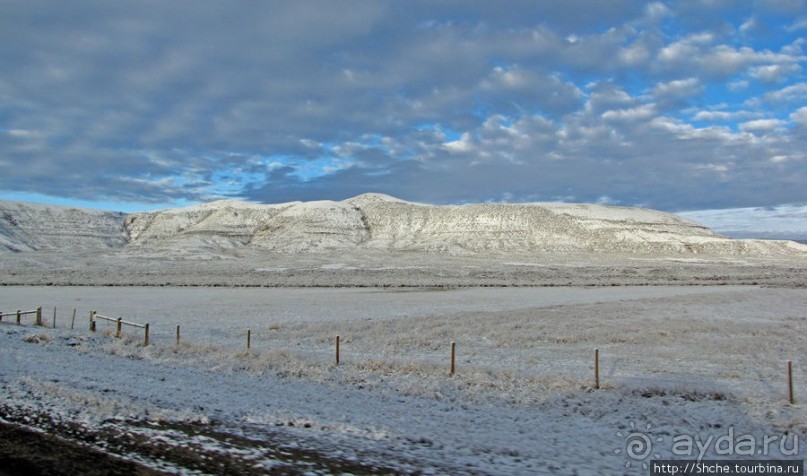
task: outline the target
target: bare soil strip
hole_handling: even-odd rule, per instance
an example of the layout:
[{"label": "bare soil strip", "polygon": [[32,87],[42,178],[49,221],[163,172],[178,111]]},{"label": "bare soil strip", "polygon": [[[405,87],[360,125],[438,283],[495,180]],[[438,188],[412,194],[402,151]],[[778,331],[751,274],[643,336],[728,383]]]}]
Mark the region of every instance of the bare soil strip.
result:
[{"label": "bare soil strip", "polygon": [[325,474],[400,474],[401,470],[379,465],[327,457],[299,442],[289,441],[286,435],[272,434],[262,429],[260,439],[233,434],[217,429],[215,423],[205,424],[127,421],[110,421],[93,428],[72,422],[58,421],[45,414],[35,414],[19,409],[0,405],[0,472],[0,476],[63,475],[130,475],[145,476],[191,472],[227,476],[276,474],[280,475]]},{"label": "bare soil strip", "polygon": [[0,423],[0,469],[0,476],[34,476],[39,475],[70,476],[80,474],[87,476],[94,476],[120,474],[139,475],[145,476],[165,474],[130,461],[123,460],[94,448],[15,424]]}]

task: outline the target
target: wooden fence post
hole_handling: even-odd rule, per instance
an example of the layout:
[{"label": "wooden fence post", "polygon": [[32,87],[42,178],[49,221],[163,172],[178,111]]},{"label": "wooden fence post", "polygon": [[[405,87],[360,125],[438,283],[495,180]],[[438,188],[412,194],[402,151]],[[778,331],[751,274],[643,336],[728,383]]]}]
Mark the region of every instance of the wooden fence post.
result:
[{"label": "wooden fence post", "polygon": [[18,310],[16,314],[16,323],[17,325],[21,325],[21,310]]},{"label": "wooden fence post", "polygon": [[451,342],[451,357],[450,370],[450,374],[452,377],[455,373],[455,364],[456,348],[456,344],[455,342]]},{"label": "wooden fence post", "polygon": [[41,327],[43,325],[42,318],[42,308],[41,306],[37,308],[36,315],[36,325]]},{"label": "wooden fence post", "polygon": [[594,367],[594,371],[595,389],[599,389],[600,387],[599,372],[599,350],[595,348]]},{"label": "wooden fence post", "polygon": [[72,330],[74,329],[76,314],[76,308],[74,308],[71,321],[71,325],[70,329]]},{"label": "wooden fence post", "polygon": [[149,327],[150,327],[149,323],[146,323],[144,329],[145,329],[144,346],[145,347],[147,347],[149,344]]},{"label": "wooden fence post", "polygon": [[340,361],[340,337],[338,334],[336,337],[336,365],[339,365]]},{"label": "wooden fence post", "polygon": [[180,325],[177,325],[176,328],[176,345],[179,346],[180,344]]},{"label": "wooden fence post", "polygon": [[249,351],[251,348],[251,330],[248,329],[247,332],[247,350]]},{"label": "wooden fence post", "polygon": [[118,318],[117,319],[117,325],[116,338],[121,338],[122,328],[122,318],[120,317]]},{"label": "wooden fence post", "polygon": [[789,400],[790,404],[795,404],[793,385],[792,370],[792,361],[788,360],[787,364],[788,372],[788,382],[789,396]]},{"label": "wooden fence post", "polygon": [[90,331],[95,332],[96,332],[96,322],[95,318],[96,310],[95,312],[94,310],[90,312]]},{"label": "wooden fence post", "polygon": [[56,327],[56,307],[54,307],[53,311],[53,315],[52,328],[55,329]]}]

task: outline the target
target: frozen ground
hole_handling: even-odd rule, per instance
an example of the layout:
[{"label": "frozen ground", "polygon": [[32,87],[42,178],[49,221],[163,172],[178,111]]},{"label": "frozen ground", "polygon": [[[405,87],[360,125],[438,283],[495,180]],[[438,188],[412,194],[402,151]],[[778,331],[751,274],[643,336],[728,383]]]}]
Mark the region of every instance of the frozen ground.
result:
[{"label": "frozen ground", "polygon": [[[43,306],[48,323],[57,306],[57,329],[34,328],[29,316],[19,328],[5,318],[0,326],[0,408],[4,419],[76,439],[157,469],[187,473],[256,474],[267,471],[535,474],[648,474],[641,465],[658,456],[694,460],[701,452],[695,444],[688,455],[672,439],[697,439],[713,457],[720,437],[743,442],[754,436],[756,457],[804,459],[807,419],[802,402],[807,391],[804,384],[807,289],[748,286],[337,289],[258,288],[0,287],[0,310]],[[152,345],[142,348],[139,333],[130,331],[119,341],[102,324],[94,335],[87,330],[90,310],[152,325]],[[630,434],[652,444],[645,458],[628,456]],[[794,361],[796,406],[787,402],[786,360]],[[602,389],[593,389],[593,349],[600,349]],[[457,375],[448,377],[449,345],[457,342]],[[341,364],[334,366],[334,338],[341,335]],[[746,445],[723,457],[748,458]],[[175,325],[182,325],[182,345],[175,346]],[[247,328],[252,332],[252,352],[245,352]],[[73,308],[77,309],[76,329],[68,329]]]},{"label": "frozen ground", "polygon": [[369,287],[550,286],[676,285],[745,284],[803,287],[807,281],[807,258],[801,255],[765,257],[697,255],[653,256],[637,254],[582,253],[556,254],[524,254],[451,256],[440,254],[393,252],[270,253],[247,249],[224,251],[150,251],[125,249],[121,251],[72,252],[44,251],[16,253],[0,253],[0,285],[163,286],[264,286]]}]

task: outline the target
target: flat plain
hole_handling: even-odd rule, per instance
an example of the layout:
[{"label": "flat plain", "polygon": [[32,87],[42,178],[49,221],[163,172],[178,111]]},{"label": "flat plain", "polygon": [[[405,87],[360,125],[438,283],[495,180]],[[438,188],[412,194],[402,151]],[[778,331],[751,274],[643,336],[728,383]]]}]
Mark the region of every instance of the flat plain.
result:
[{"label": "flat plain", "polygon": [[[483,288],[247,288],[195,287],[0,287],[0,303],[13,307],[43,306],[46,323],[57,307],[57,329],[33,327],[30,317],[20,327],[4,318],[0,353],[4,419],[90,442],[92,446],[156,470],[218,474],[259,474],[270,471],[490,474],[631,474],[654,457],[691,457],[672,447],[674,436],[714,440],[727,434],[777,438],[776,444],[754,447],[772,457],[803,458],[803,445],[793,453],[793,444],[807,433],[807,419],[802,405],[807,293],[803,287],[719,286],[639,286]],[[144,348],[140,329],[126,330],[122,339],[114,339],[114,327],[100,322],[94,335],[88,328],[90,310],[152,325],[150,346]],[[629,457],[625,436],[638,432],[652,439],[652,452],[642,458]],[[788,403],[787,360],[796,368],[795,404]],[[451,341],[457,344],[456,374],[449,376]],[[594,348],[599,352],[600,389],[594,388]],[[335,336],[340,335],[340,364],[335,363]],[[69,329],[73,309],[78,311],[74,330]],[[175,326],[181,325],[181,344],[176,344]],[[180,452],[182,447],[194,448],[194,458]],[[246,349],[246,330],[251,331],[251,350]],[[712,457],[719,448],[712,445],[704,451]]]}]

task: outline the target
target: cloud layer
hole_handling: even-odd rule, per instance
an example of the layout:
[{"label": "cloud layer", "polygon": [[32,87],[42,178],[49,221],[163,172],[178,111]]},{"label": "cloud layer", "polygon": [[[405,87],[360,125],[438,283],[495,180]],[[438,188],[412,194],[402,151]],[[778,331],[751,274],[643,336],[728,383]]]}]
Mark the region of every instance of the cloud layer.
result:
[{"label": "cloud layer", "polygon": [[807,10],[803,1],[674,1],[647,3],[630,0],[545,2],[305,0],[290,2],[147,1],[137,2],[28,2],[11,0],[0,7],[0,190],[95,201],[172,203],[230,196],[265,202],[347,197],[374,190],[408,199],[441,203],[472,201],[575,201],[647,206],[667,210],[759,207],[807,202],[807,84],[803,69]]}]

